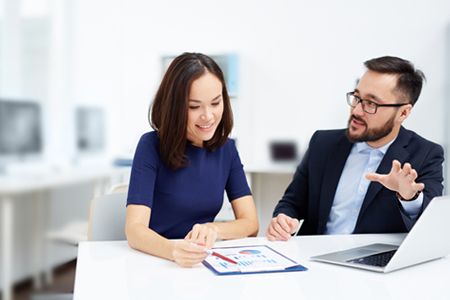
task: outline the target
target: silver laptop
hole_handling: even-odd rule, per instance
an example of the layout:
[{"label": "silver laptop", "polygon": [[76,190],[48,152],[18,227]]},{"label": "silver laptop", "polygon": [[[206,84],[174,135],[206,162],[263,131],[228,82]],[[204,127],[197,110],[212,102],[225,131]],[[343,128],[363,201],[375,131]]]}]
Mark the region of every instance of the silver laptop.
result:
[{"label": "silver laptop", "polygon": [[393,245],[377,243],[332,253],[311,257],[310,260],[336,264],[385,273],[428,261],[443,257],[450,254],[450,233],[448,232],[450,227],[450,196],[435,197],[429,204],[409,233],[404,239],[400,245]]}]

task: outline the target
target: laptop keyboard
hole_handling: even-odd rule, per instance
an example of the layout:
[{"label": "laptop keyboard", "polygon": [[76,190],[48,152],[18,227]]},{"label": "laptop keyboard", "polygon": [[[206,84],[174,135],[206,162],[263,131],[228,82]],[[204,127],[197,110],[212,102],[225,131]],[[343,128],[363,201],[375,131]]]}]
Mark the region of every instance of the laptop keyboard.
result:
[{"label": "laptop keyboard", "polygon": [[391,251],[385,252],[372,255],[355,259],[348,260],[347,262],[354,263],[369,265],[382,267],[386,266],[395,253],[396,251],[397,250],[393,250]]}]

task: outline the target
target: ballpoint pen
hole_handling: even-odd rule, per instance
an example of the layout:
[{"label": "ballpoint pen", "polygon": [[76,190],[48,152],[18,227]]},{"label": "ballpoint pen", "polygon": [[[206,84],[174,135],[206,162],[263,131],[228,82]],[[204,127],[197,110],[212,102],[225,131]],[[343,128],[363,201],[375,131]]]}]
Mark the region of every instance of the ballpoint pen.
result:
[{"label": "ballpoint pen", "polygon": [[223,255],[212,250],[207,250],[207,253],[213,256],[215,256],[223,260],[233,264],[239,264],[236,261],[229,258]]},{"label": "ballpoint pen", "polygon": [[304,221],[304,219],[301,219],[300,221],[299,219],[299,223],[296,231],[294,231],[296,232],[291,235],[293,236],[297,236],[298,233]]}]

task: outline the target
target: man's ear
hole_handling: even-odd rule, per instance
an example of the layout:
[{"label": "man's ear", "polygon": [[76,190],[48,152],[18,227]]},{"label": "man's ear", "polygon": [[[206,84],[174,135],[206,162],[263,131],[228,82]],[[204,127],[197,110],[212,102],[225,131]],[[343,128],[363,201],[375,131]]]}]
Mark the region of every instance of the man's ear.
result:
[{"label": "man's ear", "polygon": [[402,123],[407,117],[408,119],[408,117],[411,112],[413,106],[410,104],[406,105],[405,105],[401,107],[400,116]]}]

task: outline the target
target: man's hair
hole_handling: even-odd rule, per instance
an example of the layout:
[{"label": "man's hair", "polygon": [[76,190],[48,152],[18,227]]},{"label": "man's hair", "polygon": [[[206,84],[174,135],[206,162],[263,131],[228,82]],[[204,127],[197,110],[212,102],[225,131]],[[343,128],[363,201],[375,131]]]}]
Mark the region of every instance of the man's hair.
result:
[{"label": "man's hair", "polygon": [[223,72],[214,60],[204,54],[198,53],[183,53],[174,59],[168,68],[159,87],[149,111],[149,121],[152,128],[157,131],[160,139],[160,154],[166,165],[173,169],[177,169],[186,166],[188,162],[185,152],[187,142],[188,100],[191,86],[193,82],[204,74],[208,72],[214,75],[222,84],[222,96],[224,108],[222,118],[213,136],[210,140],[204,142],[203,145],[208,151],[212,151],[217,148],[225,144],[232,129],[233,125],[233,118],[229,96],[226,87]]},{"label": "man's hair", "polygon": [[421,92],[423,82],[426,78],[423,72],[414,68],[414,65],[409,61],[397,57],[387,56],[376,58],[367,61],[363,64],[370,70],[378,73],[393,74],[398,75],[398,78],[395,90],[406,97],[410,104],[414,105],[417,101]]}]

